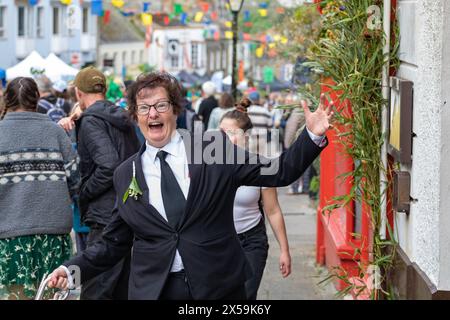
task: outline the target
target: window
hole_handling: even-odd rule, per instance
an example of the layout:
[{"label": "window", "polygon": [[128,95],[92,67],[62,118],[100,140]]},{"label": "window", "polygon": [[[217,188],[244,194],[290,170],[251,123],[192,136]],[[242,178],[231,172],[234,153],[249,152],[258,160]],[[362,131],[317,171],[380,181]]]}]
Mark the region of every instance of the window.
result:
[{"label": "window", "polygon": [[136,57],[135,56],[136,52],[133,50],[132,49],[131,56],[131,64],[135,64],[136,61],[135,60]]},{"label": "window", "polygon": [[139,55],[139,63],[143,63],[144,61],[143,62],[144,57],[143,59],[144,54],[144,51],[142,50],[140,50]]},{"label": "window", "polygon": [[198,54],[199,44],[197,43],[192,43],[191,46],[191,59],[192,67],[194,68],[198,68],[199,66]]},{"label": "window", "polygon": [[88,33],[89,20],[89,15],[88,8],[83,8],[82,17],[82,33]]},{"label": "window", "polygon": [[6,11],[6,7],[4,6],[0,6],[0,38],[6,37],[5,36],[5,23]]},{"label": "window", "polygon": [[34,21],[34,7],[28,7],[27,10],[27,30],[26,35],[29,37],[34,37],[33,31]]},{"label": "window", "polygon": [[18,36],[21,37],[25,36],[25,7],[21,6],[19,6],[18,9]]},{"label": "window", "polygon": [[59,13],[60,11],[58,7],[53,7],[53,33],[54,35],[58,35],[60,33],[59,16],[60,15]]},{"label": "window", "polygon": [[124,51],[122,53],[122,65],[125,66],[126,66],[127,62],[126,64],[127,53],[128,52]]},{"label": "window", "polygon": [[218,50],[214,53],[216,54],[215,63],[215,70],[220,70],[221,68],[221,54],[220,50]]},{"label": "window", "polygon": [[179,66],[179,59],[178,55],[174,55],[170,57],[171,63],[171,67],[174,68],[178,68]]},{"label": "window", "polygon": [[36,18],[37,20],[36,29],[36,33],[37,37],[43,37],[44,35],[44,8],[42,7],[38,7],[37,10],[37,14]]}]

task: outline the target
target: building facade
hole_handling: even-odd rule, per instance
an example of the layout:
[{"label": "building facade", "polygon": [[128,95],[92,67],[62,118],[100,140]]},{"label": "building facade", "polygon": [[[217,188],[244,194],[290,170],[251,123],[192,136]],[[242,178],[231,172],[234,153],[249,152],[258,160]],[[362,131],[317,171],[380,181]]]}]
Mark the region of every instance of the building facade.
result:
[{"label": "building facade", "polygon": [[97,32],[97,17],[91,14],[90,0],[73,2],[73,6],[77,7],[77,17],[71,28],[68,27],[69,6],[63,5],[60,1],[50,0],[41,0],[35,5],[30,5],[28,1],[0,0],[0,44],[2,51],[0,58],[0,67],[4,69],[11,67],[23,59],[31,52],[35,50],[45,57],[52,52],[68,63],[78,67],[84,64],[94,62],[96,58]]}]

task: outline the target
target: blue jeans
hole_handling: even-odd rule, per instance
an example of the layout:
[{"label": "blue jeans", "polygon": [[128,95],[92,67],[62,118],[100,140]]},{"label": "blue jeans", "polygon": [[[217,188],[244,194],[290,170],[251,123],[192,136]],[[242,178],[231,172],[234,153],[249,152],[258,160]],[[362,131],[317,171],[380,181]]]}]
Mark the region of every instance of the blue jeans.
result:
[{"label": "blue jeans", "polygon": [[256,300],[257,296],[257,292],[259,288],[267,260],[269,246],[264,219],[262,218],[257,226],[245,232],[238,235],[242,247],[253,271],[253,276],[246,281],[245,285],[248,300]]}]

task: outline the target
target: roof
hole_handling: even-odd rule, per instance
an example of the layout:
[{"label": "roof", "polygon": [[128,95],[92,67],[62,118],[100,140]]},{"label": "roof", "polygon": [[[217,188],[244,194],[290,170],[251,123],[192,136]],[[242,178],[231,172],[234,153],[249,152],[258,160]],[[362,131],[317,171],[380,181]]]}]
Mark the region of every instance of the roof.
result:
[{"label": "roof", "polygon": [[134,42],[144,41],[145,34],[140,28],[135,26],[131,21],[131,20],[124,16],[117,10],[112,7],[107,9],[111,10],[110,11],[110,20],[108,24],[100,23],[100,42],[103,43]]}]

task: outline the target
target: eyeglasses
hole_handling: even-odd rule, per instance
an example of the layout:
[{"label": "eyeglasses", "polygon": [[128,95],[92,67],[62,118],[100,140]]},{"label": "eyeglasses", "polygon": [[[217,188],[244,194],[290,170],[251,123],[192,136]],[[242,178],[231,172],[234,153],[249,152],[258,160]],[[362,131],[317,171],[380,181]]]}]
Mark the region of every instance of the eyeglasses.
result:
[{"label": "eyeglasses", "polygon": [[137,114],[143,116],[148,115],[153,106],[158,113],[163,113],[168,111],[171,105],[172,104],[168,101],[162,101],[152,105],[142,104],[137,106]]}]

